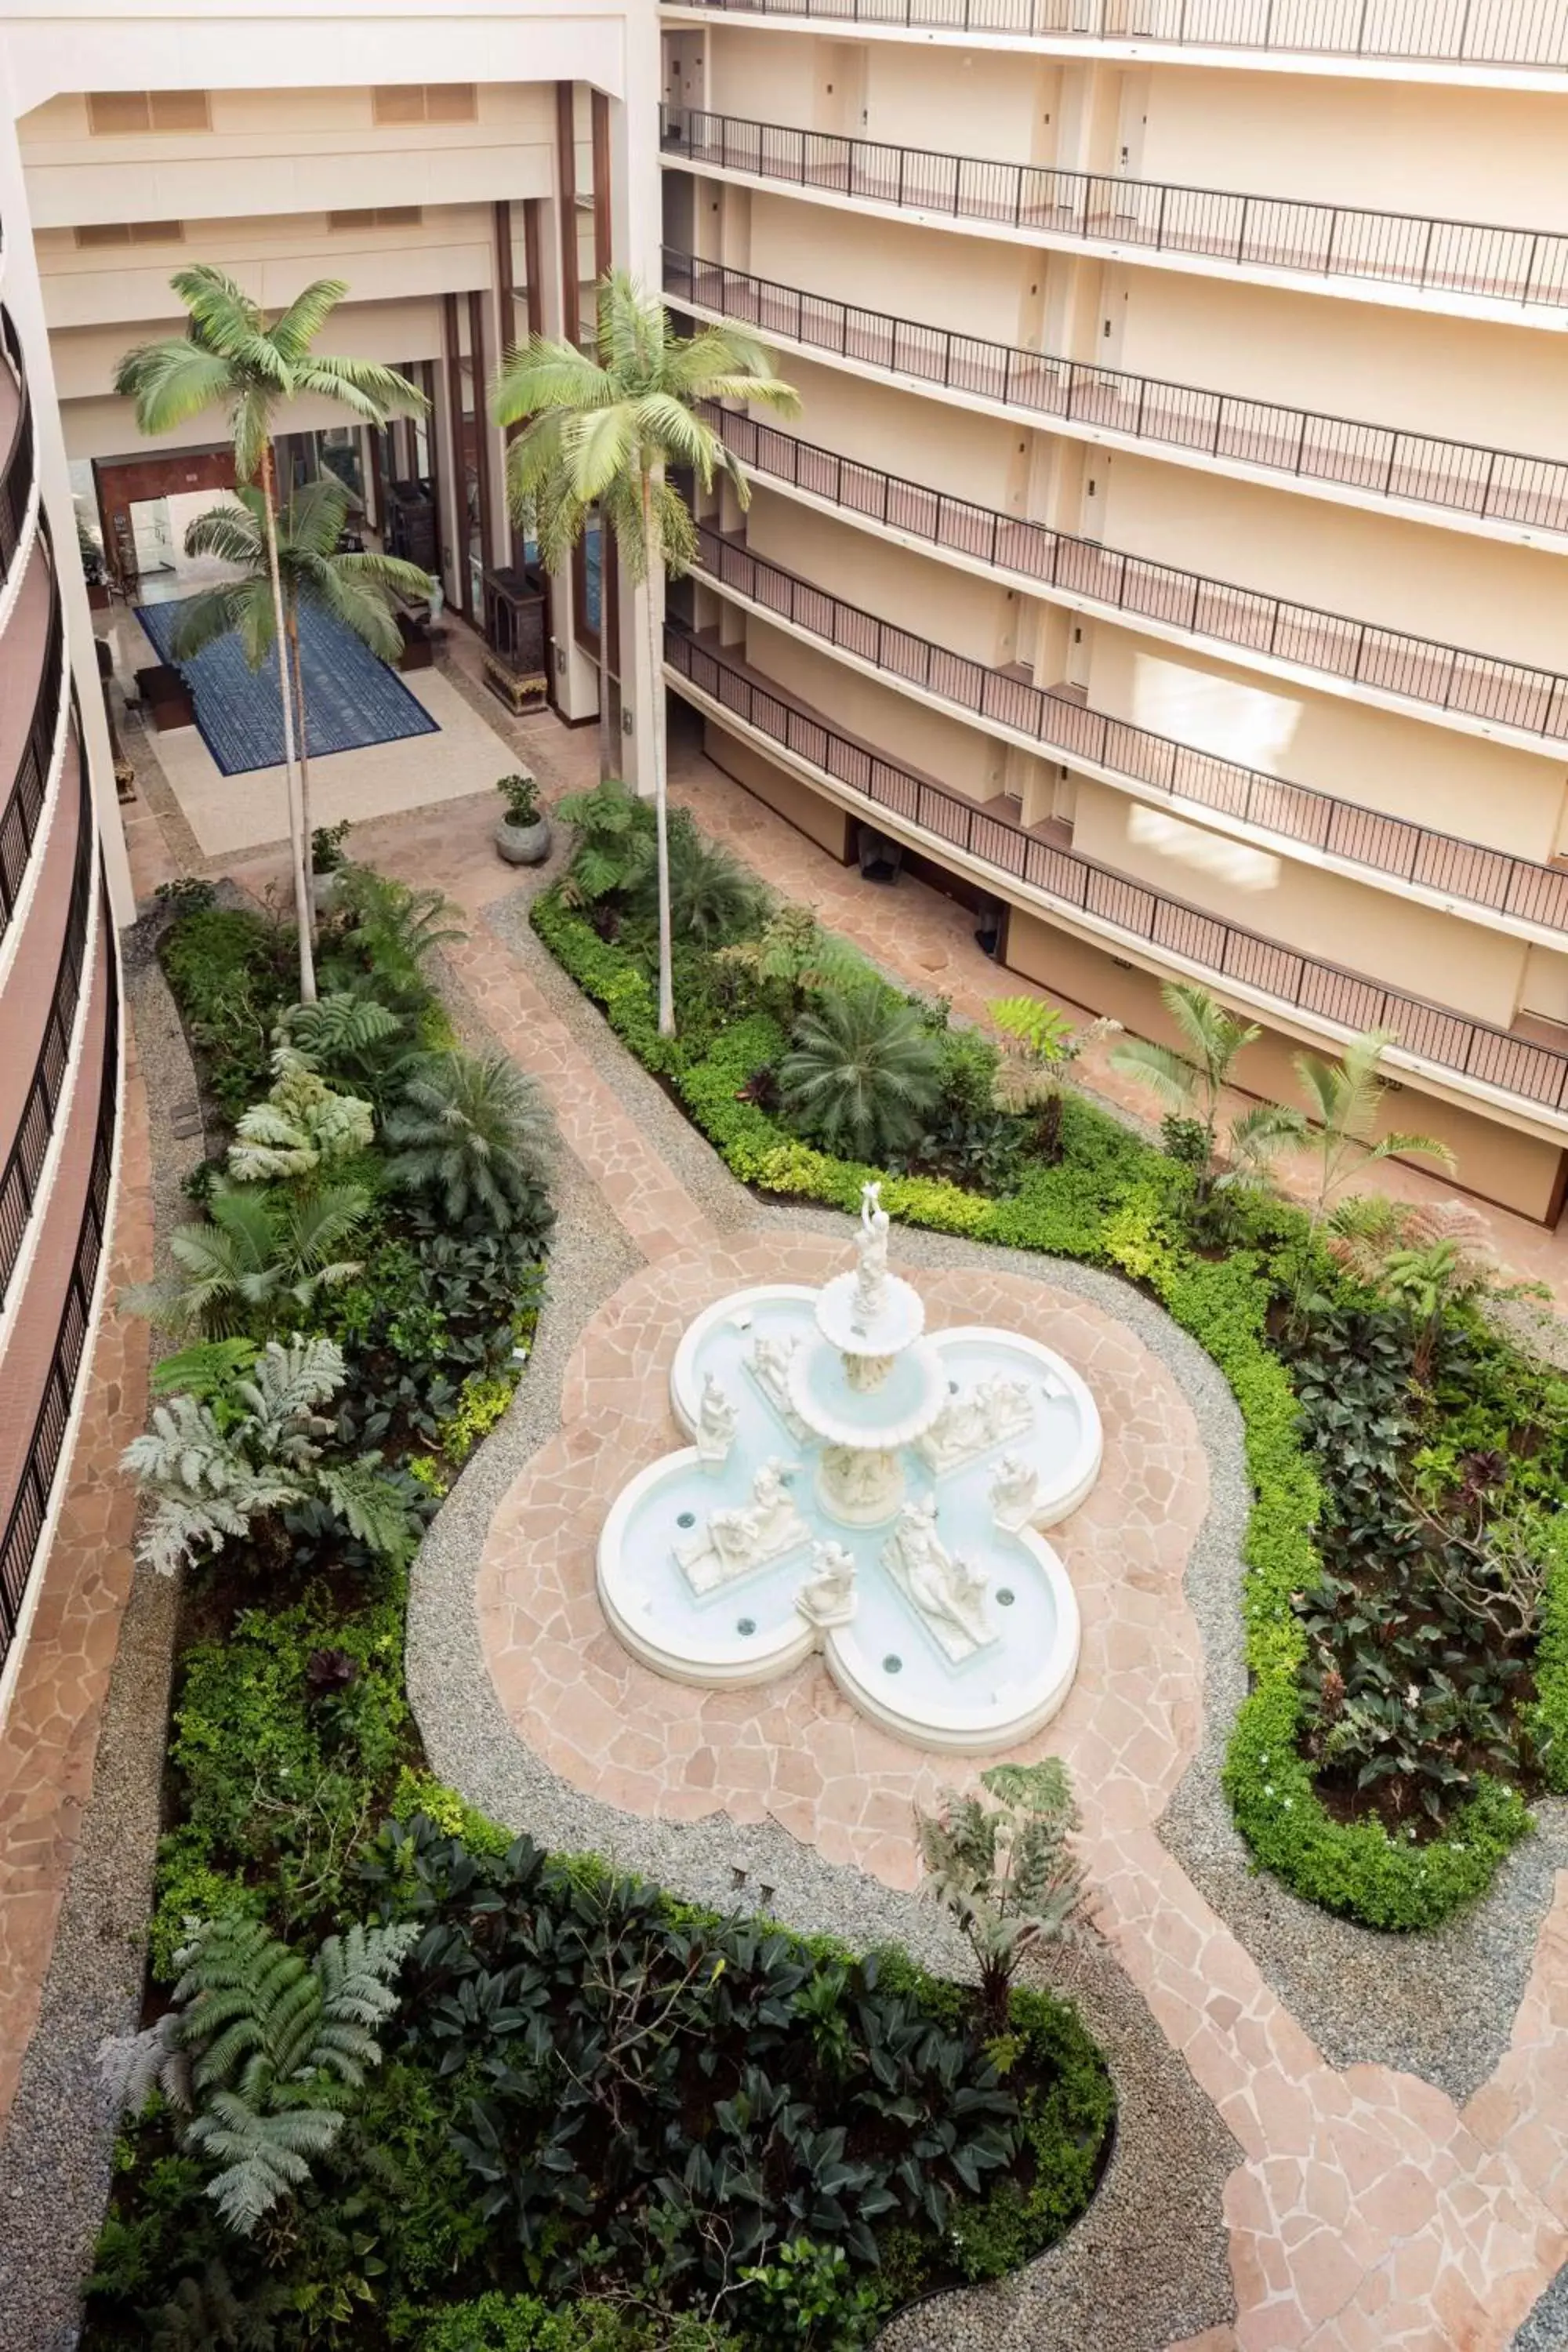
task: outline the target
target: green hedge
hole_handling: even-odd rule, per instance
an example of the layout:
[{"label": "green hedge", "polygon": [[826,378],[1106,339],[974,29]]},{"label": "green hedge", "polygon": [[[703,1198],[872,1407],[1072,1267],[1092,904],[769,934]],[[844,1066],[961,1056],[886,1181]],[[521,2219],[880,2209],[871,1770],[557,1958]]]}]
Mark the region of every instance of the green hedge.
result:
[{"label": "green hedge", "polygon": [[[1264,1337],[1268,1290],[1260,1253],[1239,1249],[1217,1264],[1197,1256],[1182,1242],[1180,1212],[1188,1179],[1169,1158],[1072,1094],[1065,1101],[1063,1163],[1033,1170],[1016,1195],[995,1201],[941,1181],[882,1175],[882,1202],[892,1216],[929,1229],[1103,1265],[1140,1282],[1219,1366],[1240,1406],[1254,1503],[1244,1544],[1247,1660],[1251,1680],[1228,1748],[1223,1778],[1237,1824],[1255,1857],[1305,1899],[1382,1930],[1429,1929],[1485,1891],[1504,1854],[1533,1824],[1515,1790],[1487,1781],[1439,1841],[1419,1846],[1394,1841],[1376,1820],[1342,1823],[1328,1813],[1298,1746],[1303,1719],[1305,1638],[1289,1600],[1321,1572],[1313,1535],[1321,1500],[1316,1478],[1297,1440],[1298,1412],[1289,1376]],[[689,1112],[739,1180],[763,1190],[855,1210],[863,1181],[882,1171],[837,1160],[789,1137],[770,1115],[735,1095],[750,1073],[776,1057],[781,1032],[763,1015],[735,1022],[700,1058],[658,1034],[654,992],[634,960],[547,892],[532,904],[534,930],[637,1057],[673,1083]],[[1534,1734],[1551,1785],[1568,1790],[1568,1530],[1554,1547],[1537,1678]]]}]

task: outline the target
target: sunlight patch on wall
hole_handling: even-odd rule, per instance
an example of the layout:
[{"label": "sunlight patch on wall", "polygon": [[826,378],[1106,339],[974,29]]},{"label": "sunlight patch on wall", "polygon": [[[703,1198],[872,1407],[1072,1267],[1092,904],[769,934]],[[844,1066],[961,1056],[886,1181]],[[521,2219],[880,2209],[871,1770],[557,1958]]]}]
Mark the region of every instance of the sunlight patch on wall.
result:
[{"label": "sunlight patch on wall", "polygon": [[1129,840],[1155,851],[1158,855],[1238,892],[1256,894],[1277,888],[1282,862],[1272,854],[1201,829],[1160,810],[1135,803],[1129,811]]},{"label": "sunlight patch on wall", "polygon": [[1133,656],[1131,716],[1136,724],[1217,756],[1278,776],[1301,717],[1301,701],[1287,694],[1209,675],[1140,650]]}]

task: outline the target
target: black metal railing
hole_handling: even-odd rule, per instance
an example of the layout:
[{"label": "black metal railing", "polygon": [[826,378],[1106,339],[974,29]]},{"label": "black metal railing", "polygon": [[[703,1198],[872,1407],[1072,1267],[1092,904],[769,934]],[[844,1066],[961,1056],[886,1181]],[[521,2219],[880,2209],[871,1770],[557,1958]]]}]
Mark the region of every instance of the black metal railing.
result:
[{"label": "black metal railing", "polygon": [[70,1063],[70,1044],[81,992],[92,890],[93,856],[92,818],[86,761],[79,761],[78,830],[69,899],[48,1007],[29,1083],[0,1173],[0,1307],[4,1306],[26,1234],[54,1131],[56,1116]]},{"label": "black metal railing", "polygon": [[[91,1325],[92,1302],[107,1234],[119,1100],[120,999],[115,956],[111,940],[107,945],[107,1004],[93,1155],[73,1264],[27,1450],[0,1543],[0,1664],[2,1667],[16,1633],[58,1472]],[[100,873],[97,885],[107,901],[107,887]]]},{"label": "black metal railing", "polygon": [[695,110],[661,108],[661,143],[666,152],[739,173],[908,209],[1025,229],[1052,236],[1333,278],[1354,278],[1552,310],[1568,306],[1568,237],[1547,232],[1058,170],[911,148]]},{"label": "black metal railing", "polygon": [[1210,814],[1222,815],[1347,863],[1550,928],[1568,930],[1568,875],[1230,761],[1089,708],[1071,697],[965,657],[844,602],[704,525],[700,525],[697,576],[731,589],[754,604],[901,682],[1067,757]]},{"label": "black metal railing", "polygon": [[1052,843],[886,760],[765,688],[670,624],[666,629],[665,658],[679,678],[816,771],[915,827],[938,848],[952,847],[1068,910],[1089,917],[1124,937],[1351,1034],[1377,1026],[1393,1032],[1399,1050],[1439,1073],[1467,1076],[1535,1107],[1561,1112],[1568,1099],[1568,1055],[1312,957],[1180,901]]},{"label": "black metal railing", "polygon": [[47,798],[47,782],[60,723],[64,671],[64,627],[57,582],[51,572],[48,584],[49,604],[41,671],[28,728],[0,815],[0,939],[4,938],[12,919]]},{"label": "black metal railing", "polygon": [[755,277],[752,273],[665,248],[663,289],[669,298],[858,364],[996,404],[1027,415],[1092,426],[1099,434],[1185,450],[1289,477],[1425,504],[1435,509],[1568,532],[1568,463],[1479,446],[1150,378],[954,333]]},{"label": "black metal railing", "polygon": [[1568,10],[1560,0],[679,0],[679,5],[736,14],[828,20],[924,30],[1009,35],[1053,41],[1252,49],[1366,59],[1460,63],[1495,67],[1568,67]]},{"label": "black metal railing", "polygon": [[15,382],[18,404],[8,446],[0,464],[0,580],[7,573],[19,548],[33,487],[35,473],[34,431],[26,380],[19,344],[9,313],[0,307],[0,365],[7,368]]},{"label": "black metal railing", "polygon": [[1256,592],[1116,550],[953,497],[835,454],[741,414],[705,404],[704,413],[747,467],[840,509],[1027,581],[1231,646],[1267,655],[1421,704],[1559,740],[1568,740],[1568,677],[1528,665],[1512,663]]}]

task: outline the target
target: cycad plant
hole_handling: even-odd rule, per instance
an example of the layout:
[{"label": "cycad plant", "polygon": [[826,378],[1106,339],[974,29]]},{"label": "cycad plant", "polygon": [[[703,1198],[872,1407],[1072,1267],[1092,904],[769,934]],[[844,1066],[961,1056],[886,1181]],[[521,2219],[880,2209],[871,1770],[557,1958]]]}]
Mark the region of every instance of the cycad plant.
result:
[{"label": "cycad plant", "polygon": [[300,804],[276,523],[278,500],[271,435],[275,412],[290,399],[304,395],[329,399],[376,428],[395,413],[415,414],[426,404],[419,390],[395,371],[374,362],[316,354],[313,341],[349,289],[342,280],[316,279],[274,320],[225,272],[197,264],[174,274],[170,285],[189,313],[186,334],[136,347],[123,355],[115,373],[114,389],[133,402],[138,429],[151,436],[169,433],[215,405],[228,410],[237,483],[257,486],[260,493],[283,724],[284,759],[299,944],[300,998],[310,1002],[315,994],[308,837]]},{"label": "cycad plant", "polygon": [[310,2179],[311,2163],[330,2149],[368,2072],[382,2061],[378,2036],[398,2008],[393,1983],[420,1931],[416,1924],[353,1926],[329,1937],[308,1962],[258,1922],[227,1914],[193,1928],[169,2011],[140,2034],[104,2042],[99,2053],[106,2082],[121,2111],[138,2116],[155,2087],[185,2120],[179,2136],[184,2152],[214,2169],[205,2189],[231,2230],[247,2236],[274,2206]]},{"label": "cycad plant", "polygon": [[1083,1899],[1083,1871],[1068,1840],[1079,1822],[1066,1766],[1054,1756],[1032,1766],[996,1766],[981,1774],[982,1793],[942,1792],[941,1811],[932,1816],[915,1809],[915,1827],[929,1893],[950,1913],[976,1956],[983,2002],[998,2029],[1005,2024],[1011,1980],[1026,1952],[1042,1943],[1065,1940],[1076,1934]]},{"label": "cycad plant", "polygon": [[[536,338],[503,361],[492,394],[496,424],[525,426],[508,450],[508,486],[514,520],[535,532],[545,566],[554,570],[567,558],[596,510],[634,581],[648,587],[644,601],[652,707],[646,718],[654,782],[658,928],[658,1023],[661,1034],[674,1034],[671,919],[662,684],[658,614],[659,578],[689,569],[696,543],[692,515],[668,475],[671,467],[688,468],[704,493],[723,475],[743,509],[750,501],[750,483],[718,433],[695,411],[703,404],[755,402],[789,414],[800,405],[795,389],[778,379],[762,345],[741,330],[711,324],[688,339],[673,334],[663,301],[621,272],[611,272],[597,288],[596,357],[564,341]],[[606,693],[607,658],[600,688]]]},{"label": "cycad plant", "polygon": [[1161,997],[1181,1037],[1183,1050],[1151,1039],[1129,1038],[1111,1050],[1111,1066],[1137,1079],[1152,1092],[1173,1119],[1192,1122],[1202,1133],[1194,1152],[1199,1200],[1205,1199],[1214,1183],[1216,1127],[1223,1097],[1239,1055],[1262,1034],[1258,1026],[1237,1020],[1211,993],[1194,982],[1181,981],[1163,983]]},{"label": "cycad plant", "polygon": [[942,1068],[941,1043],[913,1008],[876,982],[841,994],[827,994],[801,1013],[777,1073],[784,1112],[803,1132],[840,1156],[875,1160],[910,1147],[940,1094]]},{"label": "cycad plant", "polygon": [[239,1352],[237,1341],[203,1361],[200,1351],[186,1351],[192,1386],[153,1405],[150,1428],[125,1448],[121,1465],[135,1477],[151,1507],[137,1549],[157,1571],[167,1575],[249,1533],[253,1521],[291,1505],[318,1501],[360,1541],[393,1562],[407,1559],[418,1534],[402,1486],[383,1475],[378,1454],[339,1463],[321,1459],[332,1425],[319,1409],[341,1390],[346,1368],[337,1344],[319,1336]]},{"label": "cycad plant", "polygon": [[537,1216],[554,1129],[542,1090],[499,1050],[478,1055],[454,1050],[419,1059],[407,1075],[401,1101],[389,1111],[384,1126],[391,1182],[431,1197],[444,1216],[458,1224],[477,1212],[499,1230],[507,1230],[526,1214]]},{"label": "cycad plant", "polygon": [[121,1294],[121,1310],[148,1318],[174,1335],[215,1338],[286,1328],[316,1307],[323,1291],[337,1287],[360,1272],[360,1261],[350,1255],[373,1205],[363,1186],[321,1184],[300,1194],[261,1186],[215,1189],[208,1198],[206,1220],[181,1226],[169,1237],[174,1271]]},{"label": "cycad plant", "polygon": [[722,845],[706,840],[691,823],[670,826],[670,900],[676,934],[700,950],[712,949],[758,926],[769,898],[764,885]]},{"label": "cycad plant", "polygon": [[258,670],[274,648],[277,624],[272,587],[273,560],[277,564],[289,660],[299,766],[300,820],[305,843],[312,840],[307,712],[300,650],[300,614],[306,605],[339,623],[384,662],[395,662],[402,643],[393,613],[393,593],[420,598],[430,593],[431,580],[417,565],[377,551],[336,552],[350,505],[344,486],[329,475],[299,488],[276,516],[270,537],[263,491],[243,483],[236,492],[239,504],[223,504],[193,520],[184,538],[187,555],[216,557],[241,569],[245,576],[220,583],[192,599],[182,615],[172,647],[177,659],[187,660],[224,635],[236,635],[249,667]]}]

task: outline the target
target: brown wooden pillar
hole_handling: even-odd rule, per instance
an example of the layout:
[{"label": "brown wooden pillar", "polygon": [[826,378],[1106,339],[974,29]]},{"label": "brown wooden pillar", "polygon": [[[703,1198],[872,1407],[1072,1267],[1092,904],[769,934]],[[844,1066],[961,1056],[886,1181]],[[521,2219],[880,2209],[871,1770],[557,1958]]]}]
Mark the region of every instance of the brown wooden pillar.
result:
[{"label": "brown wooden pillar", "polygon": [[574,84],[563,80],[556,83],[556,153],[562,278],[563,331],[567,341],[579,343],[581,335],[576,209]]},{"label": "brown wooden pillar", "polygon": [[466,467],[464,463],[458,313],[456,293],[447,292],[442,297],[445,356],[445,385],[452,467],[452,513],[456,541],[454,567],[457,584],[453,605],[466,618],[471,617],[468,582]]},{"label": "brown wooden pillar", "polygon": [[494,538],[491,435],[488,413],[486,345],[484,328],[485,296],[481,290],[472,289],[468,296],[471,379],[473,391],[477,480],[480,517],[481,564],[486,572],[496,567],[497,558]]}]

